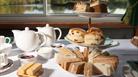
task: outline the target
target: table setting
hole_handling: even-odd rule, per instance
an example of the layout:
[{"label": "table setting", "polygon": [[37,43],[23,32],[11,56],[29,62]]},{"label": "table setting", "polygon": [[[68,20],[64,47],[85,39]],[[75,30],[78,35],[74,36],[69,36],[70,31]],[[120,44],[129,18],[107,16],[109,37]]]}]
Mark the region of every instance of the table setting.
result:
[{"label": "table setting", "polygon": [[[61,37],[63,32],[58,28],[51,27],[48,23],[45,27],[36,27],[37,31],[30,30],[29,27],[25,27],[25,29],[23,30],[12,30],[14,36],[14,40],[11,44],[11,39],[6,37],[5,37],[3,42],[0,42],[0,77],[7,77],[11,76],[16,77],[66,77],[64,76],[73,77],[122,77],[124,76],[123,71],[123,66],[126,65],[126,61],[129,60],[138,60],[137,57],[138,56],[134,53],[138,53],[138,48],[134,45],[132,44],[130,39],[112,39],[108,37],[105,37],[101,30],[98,28],[91,28],[91,30],[85,31],[81,29],[75,28],[71,28],[68,33],[63,40]],[[123,50],[128,49],[127,53],[124,51],[116,51],[119,50]],[[88,33],[89,34],[93,37],[87,37]],[[56,34],[57,30],[59,33],[58,37]],[[127,56],[131,56],[130,58],[126,58]],[[4,45],[7,44],[9,45]],[[97,73],[94,72],[96,71]]]}]

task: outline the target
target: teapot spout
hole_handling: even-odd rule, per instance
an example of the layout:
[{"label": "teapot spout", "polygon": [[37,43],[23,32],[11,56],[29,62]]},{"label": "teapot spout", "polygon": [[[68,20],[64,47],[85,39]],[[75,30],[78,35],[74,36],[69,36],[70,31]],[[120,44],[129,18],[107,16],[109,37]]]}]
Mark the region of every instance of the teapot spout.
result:
[{"label": "teapot spout", "polygon": [[37,30],[39,30],[43,27],[36,27]]}]

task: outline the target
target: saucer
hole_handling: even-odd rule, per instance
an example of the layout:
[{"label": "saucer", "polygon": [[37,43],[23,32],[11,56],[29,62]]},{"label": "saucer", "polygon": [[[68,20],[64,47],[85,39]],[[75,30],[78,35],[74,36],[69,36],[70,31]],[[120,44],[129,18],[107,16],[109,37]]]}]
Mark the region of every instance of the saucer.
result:
[{"label": "saucer", "polygon": [[[64,73],[69,73],[75,76],[76,77],[85,77],[84,74],[78,74],[72,73],[64,69],[56,62],[58,65],[58,67],[60,70],[61,71]],[[104,77],[104,75],[102,74],[98,74],[100,75],[93,75],[90,77],[102,77],[103,76]],[[54,57],[54,59],[55,59],[55,58]]]},{"label": "saucer", "polygon": [[31,62],[36,62],[37,60],[38,55],[37,54],[36,52],[25,52],[27,53],[22,53],[18,55],[18,57],[21,62],[21,64],[25,64]]},{"label": "saucer", "polygon": [[2,73],[10,69],[13,65],[13,61],[10,59],[8,59],[8,64],[4,66],[1,68],[0,69],[0,73]]},{"label": "saucer", "polygon": [[94,17],[92,18],[96,17],[94,18],[104,17],[108,15],[108,13],[102,13],[94,12],[96,13],[88,12],[83,12],[79,13],[76,13],[81,17]]}]

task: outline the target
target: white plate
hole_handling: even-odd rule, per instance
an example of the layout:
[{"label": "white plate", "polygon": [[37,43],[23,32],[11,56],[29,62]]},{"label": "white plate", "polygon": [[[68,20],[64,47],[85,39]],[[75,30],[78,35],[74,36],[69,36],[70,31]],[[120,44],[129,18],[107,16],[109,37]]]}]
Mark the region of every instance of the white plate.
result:
[{"label": "white plate", "polygon": [[96,13],[88,12],[82,12],[80,13],[76,13],[81,17],[93,17],[97,18],[100,17],[104,17],[108,15],[108,13],[102,13],[94,12]]},{"label": "white plate", "polygon": [[[75,74],[63,69],[60,65],[58,65],[60,70],[66,73],[67,72],[71,74],[75,75],[75,77],[84,77],[84,74]],[[93,75],[90,77],[98,77],[103,76],[105,75]],[[57,62],[56,61],[56,63],[57,63]]]},{"label": "white plate", "polygon": [[132,74],[132,69],[128,66],[130,65],[124,65],[123,68],[123,73],[124,77],[137,77],[138,75],[136,76],[134,76],[133,72]]},{"label": "white plate", "polygon": [[[69,37],[65,37],[65,40],[69,41],[70,43],[75,44],[86,47],[94,47],[99,45],[88,45],[84,43],[78,43],[73,41],[69,39],[67,38]],[[98,46],[105,46],[109,45],[114,41],[112,39],[108,38],[106,38],[104,42],[105,43]]]},{"label": "white plate", "polygon": [[8,59],[8,61],[9,63],[3,67],[1,68],[0,69],[0,73],[2,73],[10,69],[13,65],[13,61],[10,59]]}]

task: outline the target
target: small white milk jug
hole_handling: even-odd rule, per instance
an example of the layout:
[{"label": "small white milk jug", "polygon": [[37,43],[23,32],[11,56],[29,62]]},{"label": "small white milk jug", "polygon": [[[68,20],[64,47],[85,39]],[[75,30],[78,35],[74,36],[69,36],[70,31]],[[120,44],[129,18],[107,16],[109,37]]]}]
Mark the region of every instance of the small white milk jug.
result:
[{"label": "small white milk jug", "polygon": [[[39,32],[43,32],[46,36],[47,39],[46,42],[45,46],[49,46],[53,44],[55,41],[60,39],[62,35],[62,32],[60,28],[55,28],[48,25],[50,24],[46,24],[46,26],[44,27],[36,27],[38,31]],[[59,35],[56,40],[56,30],[59,31]]]}]

